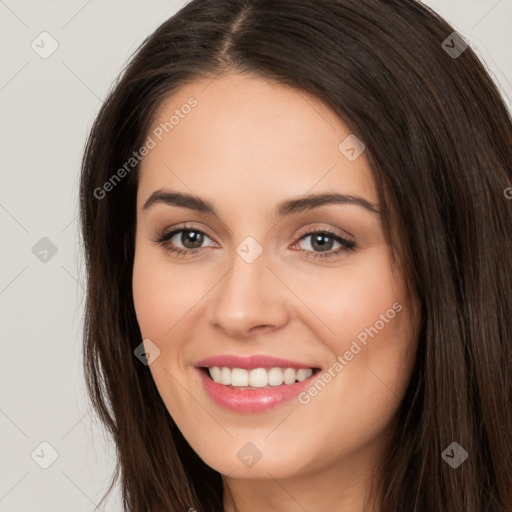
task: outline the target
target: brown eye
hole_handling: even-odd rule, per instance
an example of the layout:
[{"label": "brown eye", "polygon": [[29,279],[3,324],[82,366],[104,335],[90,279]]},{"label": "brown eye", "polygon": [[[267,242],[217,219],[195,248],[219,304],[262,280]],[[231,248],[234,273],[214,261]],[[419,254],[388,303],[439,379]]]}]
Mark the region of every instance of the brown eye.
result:
[{"label": "brown eye", "polygon": [[[159,244],[167,252],[171,253],[175,256],[185,257],[190,256],[198,256],[205,249],[213,247],[216,243],[206,233],[192,225],[188,226],[186,225],[179,228],[168,231],[164,231],[154,242]],[[206,240],[210,242],[208,245],[205,244]]]},{"label": "brown eye", "polygon": [[331,250],[333,246],[335,241],[332,236],[321,233],[310,235],[311,239],[311,245],[314,250],[325,251]]},{"label": "brown eye", "polygon": [[199,231],[191,230],[181,230],[181,237],[180,241],[186,248],[193,249],[201,247],[204,240],[204,233]]},{"label": "brown eye", "polygon": [[[300,242],[306,239],[310,239],[309,245],[312,249],[303,248],[306,257],[321,258],[325,258],[338,256],[344,252],[351,251],[356,247],[356,243],[328,230],[322,230],[316,229],[303,234],[296,245],[300,247]],[[339,244],[338,248],[333,248],[334,244]]]}]

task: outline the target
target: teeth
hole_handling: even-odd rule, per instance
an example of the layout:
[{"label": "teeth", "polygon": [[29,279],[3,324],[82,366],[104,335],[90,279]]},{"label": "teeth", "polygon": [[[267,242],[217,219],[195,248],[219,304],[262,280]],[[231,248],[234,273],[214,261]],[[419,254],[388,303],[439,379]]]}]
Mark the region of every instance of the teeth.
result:
[{"label": "teeth", "polygon": [[284,383],[288,385],[292,384],[295,382],[296,376],[296,370],[291,368],[287,368],[284,372],[283,376],[284,378]]},{"label": "teeth", "polygon": [[279,386],[283,384],[289,385],[293,384],[297,381],[300,382],[310,377],[313,373],[313,369],[302,369],[296,370],[292,368],[258,368],[250,370],[237,368],[217,367],[212,367],[208,369],[211,377],[214,382],[228,386],[239,387],[249,387],[260,388],[268,386]]},{"label": "teeth", "polygon": [[271,368],[268,372],[268,384],[272,386],[278,386],[283,384],[284,380],[283,371],[279,368]]},{"label": "teeth", "polygon": [[[246,370],[235,368],[230,371],[228,368],[223,368],[231,373],[229,384],[236,386],[244,387],[249,386],[249,374]],[[212,371],[215,367],[210,369],[210,375]]]},{"label": "teeth", "polygon": [[300,369],[297,371],[296,378],[299,382],[304,380],[311,376],[312,374],[312,370],[308,369]]},{"label": "teeth", "polygon": [[221,370],[220,383],[224,385],[230,385],[231,383],[231,371],[229,368],[223,367]]},{"label": "teeth", "polygon": [[[266,370],[262,368],[258,368],[250,371],[244,370],[240,370],[247,374],[248,374],[249,382],[250,387],[264,387],[268,385],[268,374]],[[237,385],[232,383],[234,382],[232,379],[231,384],[233,385]]]}]

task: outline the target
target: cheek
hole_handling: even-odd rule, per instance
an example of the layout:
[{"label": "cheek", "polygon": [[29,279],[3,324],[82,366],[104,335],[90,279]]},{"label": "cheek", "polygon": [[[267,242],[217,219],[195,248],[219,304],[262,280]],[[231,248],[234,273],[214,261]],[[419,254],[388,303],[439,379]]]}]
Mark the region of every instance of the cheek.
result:
[{"label": "cheek", "polygon": [[[307,273],[297,273],[294,280],[295,286],[294,290],[314,315],[321,330],[322,337],[338,355],[349,349],[352,340],[377,322],[382,331],[389,333],[398,318],[405,315],[396,312],[392,305],[398,302],[403,305],[405,291],[403,285],[394,281],[389,264],[389,258],[385,247],[358,258],[357,264],[352,264],[327,271],[322,269]],[[392,318],[388,323],[382,324],[381,315]]]},{"label": "cheek", "polygon": [[[386,247],[374,252],[366,258],[360,258],[356,265],[324,274],[317,272],[317,279],[302,276],[296,283],[298,292],[311,309],[317,319],[318,335],[331,352],[333,365],[338,359],[342,367],[340,371],[332,370],[336,376],[333,380],[334,384],[329,386],[330,392],[324,394],[325,399],[341,401],[351,410],[367,416],[368,423],[372,421],[370,410],[374,406],[373,414],[382,409],[394,408],[407,384],[414,360],[416,344],[416,337],[411,320],[411,312],[407,307],[405,287],[402,282],[397,282],[392,273]],[[367,408],[366,412],[359,409],[362,403]]]},{"label": "cheek", "polygon": [[[302,397],[305,402],[303,427],[304,439],[311,439],[315,436],[324,440],[321,450],[334,460],[363,446],[380,436],[390,424],[401,401],[411,375],[416,345],[416,334],[412,328],[411,313],[407,307],[405,287],[394,281],[388,259],[383,252],[379,257],[373,252],[371,262],[360,261],[361,265],[346,272],[332,273],[330,280],[317,279],[314,287],[311,280],[303,280],[302,284],[315,315],[322,320],[318,333],[324,333],[321,338],[332,354],[331,375],[324,375],[326,384],[313,384]],[[314,420],[322,416],[322,426]]]},{"label": "cheek", "polygon": [[132,286],[134,304],[138,322],[143,336],[157,340],[163,338],[176,323],[196,304],[200,301],[207,291],[205,280],[195,279],[177,265],[171,265],[158,251],[141,248],[136,250],[134,262]]}]

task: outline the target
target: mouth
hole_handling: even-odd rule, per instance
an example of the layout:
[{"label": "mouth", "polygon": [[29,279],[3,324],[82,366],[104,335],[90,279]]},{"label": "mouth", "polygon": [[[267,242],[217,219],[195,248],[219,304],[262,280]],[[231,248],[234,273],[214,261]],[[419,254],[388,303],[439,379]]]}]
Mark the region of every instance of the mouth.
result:
[{"label": "mouth", "polygon": [[311,384],[321,370],[319,367],[291,361],[263,356],[258,356],[242,358],[233,356],[220,356],[206,359],[196,363],[195,369],[209,398],[218,405],[239,413],[253,413],[266,411],[282,405],[296,397]]},{"label": "mouth", "polygon": [[249,390],[254,389],[271,388],[281,386],[291,386],[297,383],[304,381],[320,371],[320,368],[305,368],[277,367],[265,368],[263,367],[250,369],[213,366],[199,368],[208,378],[217,384],[232,388]]}]

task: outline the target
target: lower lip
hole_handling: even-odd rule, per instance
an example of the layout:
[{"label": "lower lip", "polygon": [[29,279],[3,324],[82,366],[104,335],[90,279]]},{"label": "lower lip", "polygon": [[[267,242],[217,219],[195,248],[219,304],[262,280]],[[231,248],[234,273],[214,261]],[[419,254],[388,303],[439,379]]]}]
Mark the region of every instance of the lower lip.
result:
[{"label": "lower lip", "polygon": [[204,371],[197,368],[196,369],[208,395],[219,405],[234,411],[252,413],[265,411],[276,407],[283,404],[296,397],[306,388],[310,385],[312,380],[316,379],[316,372],[308,378],[303,381],[290,385],[283,385],[272,387],[248,389],[235,388],[216,383],[206,375]]}]

